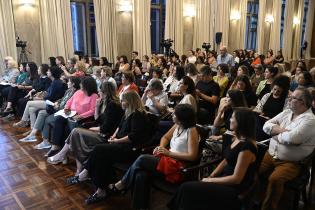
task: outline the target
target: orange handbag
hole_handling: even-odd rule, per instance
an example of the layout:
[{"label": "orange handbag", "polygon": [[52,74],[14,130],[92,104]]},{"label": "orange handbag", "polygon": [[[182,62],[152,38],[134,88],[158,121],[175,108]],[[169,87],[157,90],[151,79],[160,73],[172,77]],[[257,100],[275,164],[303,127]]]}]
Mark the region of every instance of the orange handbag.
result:
[{"label": "orange handbag", "polygon": [[160,172],[164,174],[165,176],[166,181],[170,182],[171,183],[180,183],[184,179],[182,174],[181,171],[184,167],[184,165],[183,163],[172,158],[167,156],[161,155],[157,155],[160,156],[160,159],[156,169]]}]

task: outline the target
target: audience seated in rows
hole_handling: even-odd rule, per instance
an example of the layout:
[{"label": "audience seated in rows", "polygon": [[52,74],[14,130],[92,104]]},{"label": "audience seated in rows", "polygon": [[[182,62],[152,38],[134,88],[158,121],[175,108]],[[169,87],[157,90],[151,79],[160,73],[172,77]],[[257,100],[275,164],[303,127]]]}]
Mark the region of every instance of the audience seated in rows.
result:
[{"label": "audience seated in rows", "polygon": [[[278,71],[283,63],[283,57],[280,50],[275,57],[270,49],[266,58],[252,50],[235,50],[233,55],[229,54],[226,47],[222,46],[217,57],[215,51],[204,52],[200,49],[189,50],[189,56],[172,54],[169,58],[161,55],[144,55],[141,63],[138,52],[133,51],[129,63],[126,55],[119,56],[113,69],[106,58],[98,58],[75,56],[66,62],[62,56],[50,57],[51,65],[42,64],[37,70],[37,65],[32,62],[20,64],[20,72],[16,62],[11,58],[5,58],[5,71],[1,78],[1,100],[4,107],[1,111],[2,119],[8,121],[23,114],[22,118],[14,127],[30,127],[31,130],[23,134],[24,138],[20,142],[37,142],[37,133],[41,133],[43,140],[33,148],[38,149],[50,149],[46,154],[48,163],[52,164],[67,163],[68,152],[72,151],[77,167],[73,177],[67,178],[67,184],[76,184],[90,178],[97,188],[96,192],[87,199],[86,203],[94,203],[115,194],[121,194],[127,190],[132,189],[132,206],[136,208],[149,208],[150,184],[156,178],[169,180],[156,166],[160,164],[160,159],[167,161],[176,161],[179,165],[196,160],[196,151],[198,147],[198,134],[195,127],[197,122],[209,128],[209,141],[220,143],[228,133],[234,141],[223,152],[224,159],[211,175],[200,182],[183,183],[169,204],[170,209],[194,209],[205,206],[230,205],[228,209],[238,209],[240,205],[239,195],[252,184],[256,165],[256,142],[272,137],[269,151],[260,170],[259,178],[268,177],[267,196],[262,197],[264,209],[277,209],[281,198],[284,184],[299,175],[299,170],[294,164],[283,174],[290,173],[285,179],[273,173],[270,177],[265,168],[277,168],[279,164],[286,164],[295,158],[302,160],[314,149],[310,130],[304,132],[305,127],[313,126],[314,117],[310,108],[314,99],[314,71],[308,71],[304,62],[300,60],[292,71]],[[160,155],[144,155],[139,157],[141,148],[149,143],[156,142],[161,139],[161,144],[154,151]],[[115,163],[127,163],[131,166],[123,177],[116,177],[114,167]],[[152,116],[160,119],[157,129],[153,124]],[[54,113],[63,109],[64,118]],[[68,117],[71,111],[77,112],[74,116]],[[303,132],[303,139],[296,136]],[[310,88],[312,95],[304,88]],[[66,82],[68,89],[64,94]]]}]

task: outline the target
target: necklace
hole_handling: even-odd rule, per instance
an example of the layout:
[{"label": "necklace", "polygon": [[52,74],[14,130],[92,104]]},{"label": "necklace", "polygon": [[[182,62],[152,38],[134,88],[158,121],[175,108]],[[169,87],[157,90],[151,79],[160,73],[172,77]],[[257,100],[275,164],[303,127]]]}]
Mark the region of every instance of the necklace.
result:
[{"label": "necklace", "polygon": [[181,129],[181,132],[180,129],[178,127],[176,136],[179,137],[184,131],[184,129]]}]

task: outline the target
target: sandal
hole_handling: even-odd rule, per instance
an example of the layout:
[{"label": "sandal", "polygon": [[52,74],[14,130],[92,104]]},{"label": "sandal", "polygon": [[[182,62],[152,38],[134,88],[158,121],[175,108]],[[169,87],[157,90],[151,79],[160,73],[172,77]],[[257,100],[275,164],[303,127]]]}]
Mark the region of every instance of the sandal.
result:
[{"label": "sandal", "polygon": [[115,184],[110,184],[108,187],[108,193],[111,195],[124,195],[128,192],[127,191],[125,188],[120,190],[116,188],[118,187],[115,186]]},{"label": "sandal", "polygon": [[97,203],[103,201],[107,198],[109,197],[107,193],[105,196],[98,196],[97,193],[94,194],[88,197],[85,201],[86,204],[92,204]]}]

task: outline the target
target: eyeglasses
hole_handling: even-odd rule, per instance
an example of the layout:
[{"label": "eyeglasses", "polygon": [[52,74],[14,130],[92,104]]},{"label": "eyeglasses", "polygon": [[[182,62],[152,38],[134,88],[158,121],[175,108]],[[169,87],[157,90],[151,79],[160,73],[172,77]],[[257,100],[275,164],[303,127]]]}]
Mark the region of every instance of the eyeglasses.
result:
[{"label": "eyeglasses", "polygon": [[292,96],[289,96],[288,99],[290,100],[294,100],[292,99],[299,101],[303,101],[303,99]]}]

